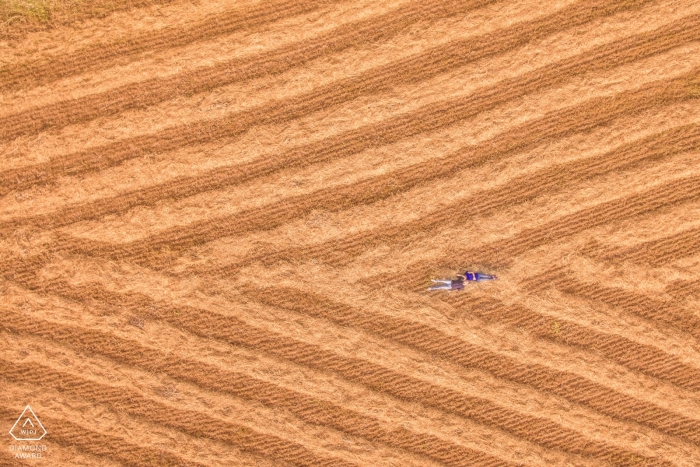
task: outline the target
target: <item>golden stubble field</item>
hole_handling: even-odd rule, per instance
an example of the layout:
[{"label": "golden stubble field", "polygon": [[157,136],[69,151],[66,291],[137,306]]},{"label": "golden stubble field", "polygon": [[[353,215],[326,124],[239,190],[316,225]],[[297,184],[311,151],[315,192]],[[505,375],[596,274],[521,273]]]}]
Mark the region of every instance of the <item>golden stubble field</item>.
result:
[{"label": "golden stubble field", "polygon": [[[0,245],[0,466],[435,466],[698,466],[700,453],[700,3],[688,0],[499,1],[231,0],[3,1],[0,10]],[[499,274],[497,282],[470,285],[462,292],[427,292],[430,279],[450,277],[466,268]],[[17,442],[7,433],[28,404],[49,433],[39,442]],[[30,445],[41,445],[42,458],[18,459]]]}]

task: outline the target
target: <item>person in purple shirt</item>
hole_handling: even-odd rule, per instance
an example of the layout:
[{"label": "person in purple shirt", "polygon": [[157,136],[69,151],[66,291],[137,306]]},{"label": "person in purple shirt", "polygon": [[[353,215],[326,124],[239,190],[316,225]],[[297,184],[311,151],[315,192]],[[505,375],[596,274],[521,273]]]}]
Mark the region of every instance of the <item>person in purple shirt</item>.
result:
[{"label": "person in purple shirt", "polygon": [[484,281],[497,279],[496,275],[467,271],[462,275],[458,275],[458,280],[440,280],[432,279],[430,280],[437,284],[432,286],[427,290],[463,290],[465,281]]},{"label": "person in purple shirt", "polygon": [[468,281],[485,281],[498,279],[496,275],[474,272],[466,271],[464,274],[465,279]]}]

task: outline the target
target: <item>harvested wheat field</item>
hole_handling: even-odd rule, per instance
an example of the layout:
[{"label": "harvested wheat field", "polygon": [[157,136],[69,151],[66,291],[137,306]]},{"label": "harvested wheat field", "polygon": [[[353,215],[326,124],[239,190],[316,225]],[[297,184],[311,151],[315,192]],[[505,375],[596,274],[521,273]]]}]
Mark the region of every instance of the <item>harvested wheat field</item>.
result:
[{"label": "harvested wheat field", "polygon": [[[270,0],[3,0],[0,4],[0,372],[0,466],[375,467],[504,466],[699,466],[700,457],[700,3],[695,0],[512,0]],[[498,281],[466,284],[462,291],[427,291],[432,279],[450,278],[467,270],[498,274]]]}]

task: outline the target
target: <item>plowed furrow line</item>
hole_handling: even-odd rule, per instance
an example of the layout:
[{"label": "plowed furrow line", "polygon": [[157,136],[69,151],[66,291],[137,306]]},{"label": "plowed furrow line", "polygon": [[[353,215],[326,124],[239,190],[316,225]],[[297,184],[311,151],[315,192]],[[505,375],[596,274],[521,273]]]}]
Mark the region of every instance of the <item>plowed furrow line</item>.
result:
[{"label": "plowed furrow line", "polygon": [[562,266],[556,266],[538,274],[532,275],[519,283],[520,288],[530,294],[535,294],[540,293],[552,287],[553,282],[565,276],[569,273],[568,269]]},{"label": "plowed furrow line", "polygon": [[[539,227],[525,229],[513,237],[491,243],[478,248],[462,249],[456,248],[443,257],[435,260],[430,265],[426,262],[409,267],[401,279],[386,279],[402,287],[417,291],[423,291],[432,272],[442,264],[448,264],[453,257],[469,258],[472,264],[486,264],[492,267],[504,267],[511,263],[515,258],[529,250],[548,244],[596,227],[652,213],[662,209],[681,205],[688,202],[697,202],[700,198],[700,177],[691,176],[657,186],[645,192],[601,203],[546,223]],[[337,264],[345,259],[331,252],[329,260]],[[469,216],[458,216],[454,221],[465,221]],[[377,278],[369,277],[364,281],[370,283]]]},{"label": "plowed furrow line", "polygon": [[[41,338],[46,341],[54,341],[94,355],[99,354],[125,366],[133,367],[160,374],[210,390],[229,394],[245,399],[258,401],[268,406],[285,409],[305,422],[328,427],[426,457],[449,466],[491,465],[505,466],[516,465],[487,454],[464,447],[425,433],[417,433],[401,427],[390,428],[373,418],[330,402],[284,388],[235,371],[225,371],[215,366],[174,356],[141,346],[134,342],[98,331],[42,321],[29,322],[16,314],[0,310],[1,321],[4,328],[14,333]],[[192,372],[192,368],[197,368],[198,372]]]},{"label": "plowed furrow line", "polygon": [[583,282],[569,276],[561,278],[553,282],[554,286],[561,291],[578,297],[601,302],[611,307],[617,307],[642,318],[669,325],[700,340],[700,318],[692,311],[684,308],[674,303],[657,299],[616,288],[603,286],[595,283]]},{"label": "plowed furrow line", "polygon": [[[257,432],[245,426],[224,421],[194,410],[175,409],[122,386],[110,386],[77,377],[71,374],[59,372],[45,365],[34,365],[36,371],[28,372],[19,364],[0,359],[0,373],[7,381],[34,384],[38,388],[46,386],[75,398],[82,398],[97,404],[105,405],[115,411],[125,412],[134,417],[175,429],[192,436],[213,439],[235,445],[246,451],[286,461],[292,465],[305,466],[344,466],[348,467],[356,465],[337,458],[322,457],[301,446],[271,435]],[[178,465],[158,463],[157,465]]]},{"label": "plowed furrow line", "polygon": [[[641,163],[653,163],[699,147],[700,132],[698,125],[688,125],[657,134],[623,146],[601,156],[559,165],[508,181],[508,188],[498,187],[475,193],[466,204],[461,200],[434,213],[404,224],[370,231],[309,247],[299,247],[247,257],[238,264],[231,264],[217,271],[223,273],[253,261],[269,262],[294,258],[319,258],[339,264],[343,263],[379,244],[404,240],[413,232],[427,232],[461,223],[470,217],[487,215],[509,206],[526,202],[544,193],[551,193],[568,187],[577,182],[612,173],[630,169]],[[512,141],[521,141],[524,147],[548,139],[550,127],[555,134],[555,128],[563,126],[561,112],[546,118],[538,121],[536,125],[527,125],[522,129],[516,129],[501,140],[490,140],[470,151],[464,158],[454,155],[446,160],[435,161],[437,168],[432,170],[428,164],[422,164],[423,175],[417,170],[413,180],[405,181],[403,176],[409,169],[378,179],[383,184],[371,191],[369,186],[363,186],[356,198],[350,193],[343,191],[343,197],[326,197],[339,204],[326,203],[318,200],[316,206],[331,211],[344,206],[344,199],[352,200],[356,203],[362,199],[374,200],[374,196],[381,195],[382,191],[394,193],[405,186],[409,188],[444,175],[443,168],[448,170],[447,176],[458,174],[458,168],[464,168],[483,160],[505,158],[512,150]],[[589,123],[597,116],[606,116],[606,107],[592,104],[588,110],[578,107],[570,111]],[[628,110],[645,107],[645,102],[640,99],[623,100],[630,104],[623,106]],[[246,224],[236,224],[237,233],[246,228]],[[576,131],[575,127],[560,130],[568,132]],[[274,219],[265,228],[274,226]],[[399,180],[394,184],[389,184],[389,180]],[[246,221],[241,215],[236,221]],[[300,206],[301,202],[297,201],[292,206]],[[452,160],[457,162],[453,168]]]},{"label": "plowed furrow line", "polygon": [[[58,427],[50,432],[50,442],[63,446],[70,446],[82,453],[88,454],[100,458],[106,458],[119,463],[130,466],[156,467],[157,466],[170,467],[174,466],[203,467],[204,464],[190,461],[166,451],[158,449],[153,446],[144,447],[131,444],[128,440],[93,431],[87,427],[81,426],[68,419],[51,417],[42,413],[41,418],[43,424],[47,427]],[[6,407],[0,406],[0,417],[7,420],[17,416],[17,409],[12,410]],[[11,380],[3,374],[0,378]]]},{"label": "plowed furrow line", "polygon": [[247,295],[264,304],[292,310],[296,312],[329,319],[342,325],[352,326],[411,347],[457,363],[463,366],[487,371],[500,378],[527,385],[544,392],[552,393],[576,403],[582,404],[611,417],[638,423],[674,436],[679,436],[695,443],[700,443],[699,429],[700,422],[665,410],[626,395],[577,375],[536,364],[524,364],[470,344],[426,325],[389,316],[376,316],[294,289],[282,288],[260,290],[249,288],[244,291]]},{"label": "plowed furrow line", "polygon": [[522,306],[509,306],[497,301],[481,300],[477,303],[470,303],[461,305],[455,304],[456,308],[467,309],[471,313],[489,322],[495,322],[521,328],[538,337],[562,344],[598,351],[605,357],[626,367],[665,381],[688,390],[696,391],[700,390],[700,369],[689,366],[673,356],[657,348],[635,342],[618,335],[599,332],[594,329],[566,320],[542,315]]},{"label": "plowed furrow line", "polygon": [[666,237],[630,247],[606,248],[595,249],[589,248],[584,253],[599,259],[610,261],[621,262],[627,261],[646,264],[656,267],[661,266],[675,260],[695,254],[700,250],[700,229],[691,229]]},{"label": "plowed furrow line", "polygon": [[25,62],[3,67],[0,71],[0,92],[20,89],[27,90],[69,76],[94,70],[104,69],[112,65],[146,52],[155,53],[197,42],[201,42],[238,31],[260,27],[276,21],[310,12],[330,3],[328,0],[284,0],[273,4],[265,2],[261,5],[247,10],[238,9],[221,14],[213,15],[192,26],[175,28],[171,27],[153,32],[149,32],[124,40],[106,44],[98,44],[70,54],[39,62]]},{"label": "plowed furrow line", "polygon": [[0,265],[0,277],[6,280],[16,282],[21,284],[25,284],[33,289],[40,287],[37,281],[37,272],[52,260],[50,256],[46,254],[39,255],[23,258],[12,256],[8,258],[3,258],[4,260]]},{"label": "plowed furrow line", "polygon": [[[574,6],[582,11],[568,9],[539,21],[472,39],[453,43],[369,71],[359,76],[328,85],[303,95],[272,103],[262,108],[231,115],[224,119],[168,129],[157,135],[141,136],[37,165],[0,174],[0,196],[12,189],[23,189],[35,184],[48,182],[60,176],[100,170],[148,152],[159,152],[239,135],[256,125],[289,121],[322,109],[329,109],[361,96],[390,90],[400,85],[415,84],[482,58],[513,50],[536,38],[592,20],[614,8],[614,4],[591,10],[595,14],[584,20],[579,18],[590,4]],[[676,24],[599,47],[589,52],[487,90],[481,94],[456,101],[428,106],[410,116],[397,117],[381,124],[355,130],[307,149],[305,154],[289,154],[275,162],[249,167],[234,167],[223,181],[215,176],[215,181],[207,181],[214,174],[208,174],[188,180],[185,186],[200,183],[204,184],[198,191],[225,186],[278,170],[291,164],[306,165],[330,158],[353,154],[368,148],[397,141],[408,136],[440,128],[533,91],[554,85],[583,72],[611,68],[664,51],[700,37],[700,16],[691,16]],[[121,91],[100,104],[94,112],[101,115],[102,111],[125,100],[131,91]],[[157,86],[158,92],[167,92],[167,86],[159,79]],[[144,94],[139,94],[138,105],[149,105]],[[232,75],[246,73],[247,68],[235,68],[236,72],[226,71]],[[60,111],[56,119],[71,118],[71,114]],[[196,80],[204,88],[210,84]],[[254,174],[241,177],[252,170]],[[32,111],[28,118],[36,118]]]},{"label": "plowed furrow line", "polygon": [[[542,144],[551,138],[580,130],[574,125],[565,125],[569,112],[560,112],[543,122],[550,124],[536,130],[529,124],[523,130],[510,133],[502,142],[487,142],[482,147],[488,149],[480,154],[478,150],[462,153],[459,157],[449,156],[444,159],[434,160],[344,187],[327,189],[311,194],[292,197],[274,205],[253,209],[221,218],[195,222],[187,226],[173,228],[152,236],[146,241],[140,240],[122,246],[104,245],[95,250],[85,248],[82,252],[119,259],[127,259],[154,267],[159,266],[153,251],[168,246],[166,265],[182,250],[226,236],[239,235],[257,230],[270,230],[318,209],[335,212],[355,206],[376,202],[439,178],[453,176],[472,164],[482,163],[489,159],[504,157],[527,144]],[[477,195],[476,200],[461,211],[472,210],[472,216],[492,212],[509,205],[530,200],[545,192],[565,188],[578,179],[583,180],[630,168],[641,161],[652,162],[684,152],[700,149],[700,128],[696,124],[663,133],[597,158],[571,163],[564,167],[543,170],[542,174],[526,175],[513,180],[505,190],[501,187]],[[591,105],[590,112],[581,112],[582,108],[577,108],[575,114],[586,126],[613,118],[603,105]],[[644,105],[657,99],[629,99],[624,105],[613,105],[614,112],[633,113],[645,109]],[[448,209],[440,209],[439,220],[449,217]],[[598,116],[598,121],[585,118],[588,113]],[[419,221],[423,224],[432,220],[430,216]],[[432,224],[444,227],[443,222]],[[367,243],[361,242],[366,249]]]},{"label": "plowed furrow line", "polygon": [[[171,78],[155,78],[127,85],[108,91],[20,112],[0,119],[0,140],[9,140],[22,135],[31,135],[50,128],[57,128],[119,113],[134,108],[144,108],[184,95],[190,96],[236,82],[245,81],[265,76],[277,75],[307,63],[312,60],[358,46],[386,40],[408,29],[410,25],[419,22],[462,13],[488,4],[496,0],[473,0],[461,3],[453,0],[444,0],[436,5],[417,2],[408,8],[340,27],[319,37],[250,58],[236,59],[217,65],[180,74]],[[358,87],[356,83],[345,98],[354,98]],[[338,82],[337,87],[341,89],[345,87]]]},{"label": "plowed furrow line", "polygon": [[[399,399],[422,404],[493,427],[542,446],[619,465],[658,465],[658,460],[643,457],[615,446],[585,438],[582,434],[545,419],[538,418],[504,408],[489,400],[470,396],[405,375],[364,360],[341,356],[314,345],[291,340],[286,336],[281,336],[264,329],[252,326],[234,317],[220,315],[200,309],[158,303],[140,294],[120,294],[107,291],[96,285],[76,288],[62,282],[51,287],[50,293],[83,303],[109,304],[145,317],[163,320],[178,328],[207,339],[216,339],[229,344],[254,349],[320,371],[329,371],[351,381]],[[35,280],[27,286],[46,293],[48,285]],[[484,352],[477,348],[477,355]]]},{"label": "plowed furrow line", "polygon": [[[675,87],[673,82],[652,85],[640,91],[624,93],[613,99],[596,99],[573,108],[556,112],[514,129],[506,134],[471,148],[346,187],[328,189],[286,200],[276,205],[234,215],[236,221],[233,225],[228,217],[218,223],[236,229],[227,234],[240,233],[262,227],[270,228],[307,213],[312,209],[340,210],[348,206],[371,203],[406,191],[418,185],[443,177],[454,176],[464,169],[512,154],[578,131],[585,131],[614,119],[635,114],[657,105],[660,98],[668,106],[692,97],[686,92],[670,92]],[[32,225],[44,228],[54,228],[123,211],[140,204],[151,204],[164,197],[178,199],[229,182],[241,182],[274,169],[255,163],[239,168],[238,177],[232,177],[232,169],[225,169],[212,173],[208,181],[190,178],[82,205],[67,207],[55,213],[20,219],[0,224],[0,230],[14,229],[21,225]],[[697,127],[688,126],[646,139],[612,153],[604,158],[595,158],[588,162],[570,164],[561,168],[572,171],[571,176],[590,177],[628,168],[639,161],[661,159],[693,148],[697,138]],[[531,182],[526,185],[520,184],[522,177],[513,181],[521,190],[504,199],[501,191],[486,194],[486,200],[477,199],[474,212],[497,208],[514,196],[530,199],[542,188]],[[179,236],[185,237],[192,234],[211,239],[228,233],[216,230],[218,221],[212,220],[181,228]],[[297,155],[282,158],[286,160],[307,156],[306,164],[322,151],[329,154],[344,150],[331,144],[325,150],[317,145],[297,151]],[[543,186],[560,187],[568,182],[563,171],[545,171],[538,180]],[[361,235],[358,244],[366,245],[366,239]],[[169,235],[165,234],[169,247],[173,246]],[[674,84],[683,84],[683,77]],[[482,206],[491,202],[491,207]],[[454,211],[456,206],[446,210]]]},{"label": "plowed furrow line", "polygon": [[678,300],[681,300],[689,298],[700,299],[700,280],[680,280],[670,283],[666,288],[666,292]]},{"label": "plowed furrow line", "polygon": [[612,222],[629,219],[664,208],[700,199],[700,177],[693,176],[672,181],[654,188],[648,191],[607,202],[588,208],[548,223],[541,227],[526,230],[513,239],[508,239],[496,245],[489,246],[489,250],[499,250],[500,254],[492,255],[491,251],[480,254],[468,252],[467,256],[479,257],[483,260],[490,258],[496,258],[496,262],[508,263],[513,256],[556,239],[564,238],[575,234],[585,229],[589,229]]}]

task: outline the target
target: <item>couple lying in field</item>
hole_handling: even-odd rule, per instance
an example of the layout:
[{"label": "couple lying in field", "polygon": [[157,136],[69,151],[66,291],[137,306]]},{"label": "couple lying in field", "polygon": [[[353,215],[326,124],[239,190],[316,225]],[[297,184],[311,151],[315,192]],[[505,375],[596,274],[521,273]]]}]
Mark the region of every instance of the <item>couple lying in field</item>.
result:
[{"label": "couple lying in field", "polygon": [[467,271],[462,275],[458,275],[456,280],[440,280],[432,279],[430,280],[437,284],[432,286],[427,290],[462,290],[466,281],[484,281],[497,279],[496,275],[487,274]]}]

